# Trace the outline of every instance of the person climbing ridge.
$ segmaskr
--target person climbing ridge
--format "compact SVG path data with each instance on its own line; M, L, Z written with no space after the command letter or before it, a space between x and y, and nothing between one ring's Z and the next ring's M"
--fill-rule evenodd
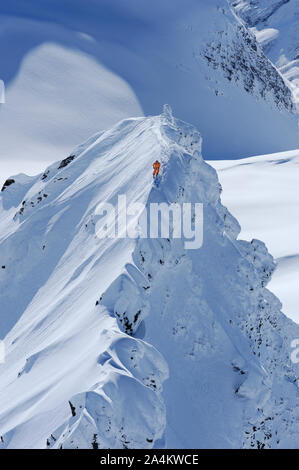
M154 171L153 173L153 177L157 176L156 177L160 174L159 173L160 167L161 165L159 161L157 159L153 164Z

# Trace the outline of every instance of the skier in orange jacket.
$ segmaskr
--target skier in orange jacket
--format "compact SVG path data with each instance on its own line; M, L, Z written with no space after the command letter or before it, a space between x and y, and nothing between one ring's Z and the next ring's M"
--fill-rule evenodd
M157 159L153 164L154 171L153 173L153 177L158 176L159 174L160 167L161 165L159 161Z

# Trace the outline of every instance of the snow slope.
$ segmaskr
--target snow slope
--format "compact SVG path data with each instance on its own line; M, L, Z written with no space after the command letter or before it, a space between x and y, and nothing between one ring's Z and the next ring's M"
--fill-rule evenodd
M220 201L220 187L215 170L201 158L201 135L194 127L173 118L167 107L161 116L124 120L110 130L93 136L88 142L74 150L70 158L51 166L42 174L32 178L19 175L1 193L0 243L1 263L1 334L5 334L6 362L0 366L0 424L1 446L5 448L172 447L195 448L298 447L299 417L298 394L298 366L290 361L291 341L299 336L299 327L281 313L279 300L266 288L275 267L273 259L262 242L237 240L240 226ZM142 202L148 206L153 202L202 202L204 206L204 243L199 250L186 250L183 239L112 238L100 239L96 235L99 219L95 208L104 201L115 202L118 194L126 194L128 202ZM159 189L152 182L152 162L157 158L162 162L162 176ZM134 226L141 213L136 213L132 220Z
M266 54L292 86L297 107L299 106L299 8L299 4L297 0L230 0L230 2L235 8L237 13L252 30L256 36L257 40L264 50Z
M116 128L93 137L84 145L75 150L76 161L58 170L58 164L49 167L44 174L31 179L29 186L24 184L24 177L16 176L13 184L4 189L2 194L1 263L5 268L1 270L1 335L6 334L16 324L6 337L6 362L1 371L1 434L13 429L4 439L4 444L10 447L44 447L51 433L70 413L69 399L73 394L90 390L89 397L107 409L102 414L102 421L109 422L111 437L104 442L106 447L121 447L128 428L132 430L133 419L139 433L127 436L138 446L150 446L146 439L153 441L162 436L164 415L162 402L159 395L160 383L167 374L167 368L158 352L151 346L122 334L114 316L106 309L96 309L95 304L99 294L106 289L130 261L135 241L129 239L101 240L95 236L93 217L97 205L104 200L113 201L120 190L126 193L128 201L135 200L145 202L152 184L152 174L144 174L144 165L151 166L152 154L160 152L160 142L155 137L154 120L131 119L120 123ZM131 369L125 364L134 358ZM156 392L150 380L155 381Z
M292 114L292 105L290 93L281 76L260 50L253 35L245 28L231 11L226 0L174 0L152 1L149 7L147 0L102 0L98 2L90 0L41 0L9 0L0 3L0 78L5 81L7 92L5 105L0 105L0 174L3 180L11 174L22 171L32 174L42 171L44 167L69 152L71 148L99 130L109 128L124 117L158 114L164 102L169 102L178 115L199 127L204 137L204 148L206 159L228 159L298 148L299 142L297 120Z
M224 189L223 200L227 206L238 219L242 228L241 237L249 241L253 237L257 237L263 240L274 257L278 265L270 284L270 289L282 300L283 312L299 324L299 313L298 309L299 301L298 287L299 277L299 243L298 239L299 227L299 197L298 193L299 179L298 167L299 163L299 150L283 153L254 157L237 161L210 162L218 172L219 178Z

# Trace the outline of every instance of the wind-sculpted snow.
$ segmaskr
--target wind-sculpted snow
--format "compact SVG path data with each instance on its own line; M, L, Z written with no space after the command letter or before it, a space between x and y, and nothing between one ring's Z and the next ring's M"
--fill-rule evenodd
M91 390L72 397L69 402L72 413L72 417L49 436L46 447L59 448L152 448L156 441L162 438L165 427L165 408L161 395L162 387L161 383L167 376L167 368L161 359L159 363L157 351L143 342L120 335L112 343L110 348L98 357L98 363L103 370L102 375L106 379L94 385Z
M291 341L299 336L299 328L282 314L280 302L266 287L275 268L273 259L261 241L246 242L238 239L240 228L238 223L221 203L221 190L216 171L202 159L201 136L195 128L173 117L168 107L161 116L126 120L74 150L68 158L50 167L18 198L12 193L18 178L2 192L3 208L1 222L1 255L6 268L0 271L2 316L1 331L6 332L6 363L0 366L3 379L0 387L2 447L95 448L148 448L152 447L215 448L261 448L298 447L299 420L298 393L298 365L291 363ZM183 238L98 238L99 217L97 206L105 201L116 205L118 194L126 194L128 204L138 202L149 208L151 203L203 203L203 245L197 249L186 249ZM163 164L159 186L152 184L152 163L157 159Z

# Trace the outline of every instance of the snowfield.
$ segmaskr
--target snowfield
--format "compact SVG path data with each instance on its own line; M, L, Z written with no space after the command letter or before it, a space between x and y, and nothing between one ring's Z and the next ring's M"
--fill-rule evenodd
M237 161L210 162L218 172L219 178L224 190L222 200L237 218L242 228L240 236L248 241L255 237L264 241L278 264L269 286L282 302L283 312L299 324L299 312L298 308L299 302L298 286L299 280L299 242L298 238L299 228L299 196L298 192L299 182L299 150L288 152L254 157Z
M173 118L168 107L161 116L123 120L109 130L98 133L77 148L63 161L53 164L37 177L13 176L0 193L0 276L1 334L5 339L6 354L5 363L0 365L0 446L4 448L276 448L298 448L299 412L298 365L291 362L291 342L299 336L299 327L282 313L280 301L267 288L276 264L263 243L255 238L250 241L239 240L240 225L221 202L221 190L216 171L203 160L201 152L202 138L197 128ZM104 201L115 204L119 194L126 194L128 203L139 202L149 206L152 202L167 203L202 202L204 207L204 244L199 250L186 250L182 239L164 238L98 238L96 231L100 216L96 214L98 205ZM157 158L163 163L159 188L152 183L152 164ZM137 212L132 220L135 225L141 214ZM290 246L280 255L288 256Z

